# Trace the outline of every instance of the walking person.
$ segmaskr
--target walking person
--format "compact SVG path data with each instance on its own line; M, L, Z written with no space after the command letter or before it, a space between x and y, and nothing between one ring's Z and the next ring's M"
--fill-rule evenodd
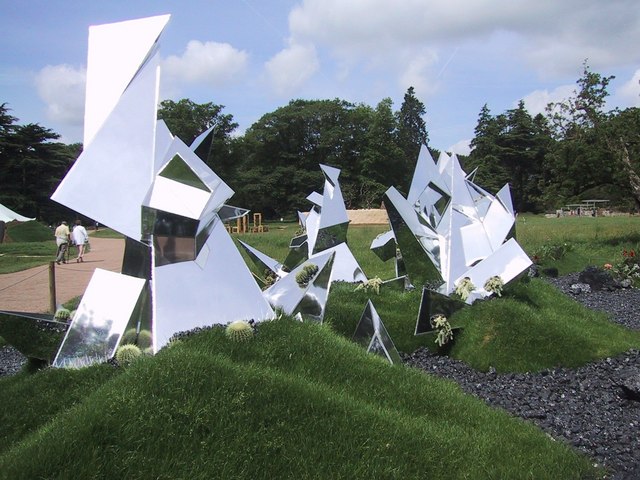
M87 231L82 225L80 220L76 220L71 236L73 241L77 248L78 254L76 262L83 262L83 257L86 245L89 239Z
M60 225L56 229L54 233L56 240L57 247L56 262L59 265L66 262L65 256L68 248L70 234L68 226L66 221L62 221Z

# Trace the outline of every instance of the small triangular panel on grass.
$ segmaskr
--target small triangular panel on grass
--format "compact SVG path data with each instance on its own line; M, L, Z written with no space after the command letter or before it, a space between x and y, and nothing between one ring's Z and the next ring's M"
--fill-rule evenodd
M366 348L368 352L377 354L386 358L391 363L402 363L400 356L391 338L371 301L369 299L354 333L352 340Z
M431 318L436 315L442 315L449 319L457 311L466 306L466 303L460 300L452 298L427 288L423 288L421 300L415 331L415 335L425 334L434 331L434 327L431 324Z
M275 308L281 309L285 314L295 316L299 314L303 320L322 322L331 281L331 274L335 255L334 251L318 255L301 265L263 292L265 299ZM309 278L304 279L302 274L304 267L315 266L315 273L309 274Z
M285 276L286 273L282 270L282 264L255 248L240 240L238 240L239 244L240 244L256 266L263 274L267 269L280 277Z
M107 361L113 357L121 337L138 307L146 280L100 269L96 269L83 296L72 321L53 363L53 367L78 368Z

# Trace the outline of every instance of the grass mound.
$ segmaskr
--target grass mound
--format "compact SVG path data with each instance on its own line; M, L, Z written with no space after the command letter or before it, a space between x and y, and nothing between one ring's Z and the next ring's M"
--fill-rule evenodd
M640 332L630 330L610 322L605 314L592 311L571 299L543 280L533 279L528 283L516 283L508 286L502 297L479 302L455 313L450 320L452 326L463 327L463 333L457 337L449 355L464 361L477 369L486 371L492 366L499 372L537 371L558 366L573 367L640 347ZM354 290L353 285L336 283L332 286L326 317L338 332L348 338L352 336L368 298L372 300L397 349L409 354L421 345L436 350L434 334L414 336L421 292L417 290L410 292L383 291L377 296Z
M53 239L53 232L45 226L34 220L35 221L21 222L11 222L7 224L6 237L6 242L41 242Z
M457 312L456 323L464 326L464 331L451 350L450 356L463 360L475 368L486 371L492 365L500 372L515 372L536 371L560 366L575 367L629 350L640 346L640 333L609 322L605 314L593 311L574 301L543 280L533 279L529 284L517 283L510 287L506 297L478 303L471 308Z
M487 407L483 402L463 394L455 384L400 366L393 366L354 345L322 326L285 319L261 325L255 339L242 343L228 341L222 328L215 328L186 339L152 357L140 360L127 369L99 379L105 367L74 371L43 372L32 377L21 376L0 382L0 403L4 403L8 384L14 395L38 389L39 396L27 395L21 406L8 410L30 410L46 401L55 403L56 387L67 377L70 384L83 376L95 378L79 388L85 395L77 404L44 421L25 420L29 431L6 438L4 421L0 438L11 439L0 458L0 469L7 478L105 478L109 476L139 478L587 478L595 474L590 462L563 444L553 441L533 426Z

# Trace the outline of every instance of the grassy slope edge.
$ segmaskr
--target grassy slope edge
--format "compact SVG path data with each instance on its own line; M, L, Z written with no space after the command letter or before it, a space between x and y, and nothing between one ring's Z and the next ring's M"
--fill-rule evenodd
M0 470L4 478L104 478L115 475L131 478L586 478L596 474L589 461L561 443L551 441L534 426L508 416L463 393L455 384L400 366L393 366L353 345L326 327L284 319L260 325L258 334L250 343L230 343L218 327L183 340L152 358L144 358L119 375L105 379L100 388L86 386L84 399L44 423L34 424L31 432L20 437L0 456ZM43 371L29 381L42 381L40 393L47 399L50 375ZM22 376L11 379L13 395L19 395L20 385L30 377ZM63 372L59 375L90 375L96 367L76 372ZM37 400L26 397L24 409ZM5 388L0 388L0 404L4 400Z

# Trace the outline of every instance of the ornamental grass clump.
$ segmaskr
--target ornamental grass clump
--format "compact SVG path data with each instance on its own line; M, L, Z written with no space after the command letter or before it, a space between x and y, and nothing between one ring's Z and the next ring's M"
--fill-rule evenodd
M475 286L469 277L465 277L460 280L456 286L455 290L455 294L459 296L462 301L466 301L472 291L475 290Z
M448 320L446 316L439 314L431 317L430 320L431 326L435 329L437 333L436 337L435 342L439 347L441 347L453 339L453 334L452 329Z
M252 339L254 335L254 330L252 326L249 322L242 320L231 322L226 328L225 333L226 337L231 341L240 343L248 341Z
M142 356L142 350L138 346L131 344L119 346L115 356L116 360L120 366L126 367L132 364L136 360Z
M499 297L501 297L504 286L504 282L502 280L500 276L492 276L486 281L484 285L484 289L488 292L496 294Z
M308 264L304 265L302 269L296 275L296 281L301 288L306 288L313 277L318 271L318 266L309 262Z

